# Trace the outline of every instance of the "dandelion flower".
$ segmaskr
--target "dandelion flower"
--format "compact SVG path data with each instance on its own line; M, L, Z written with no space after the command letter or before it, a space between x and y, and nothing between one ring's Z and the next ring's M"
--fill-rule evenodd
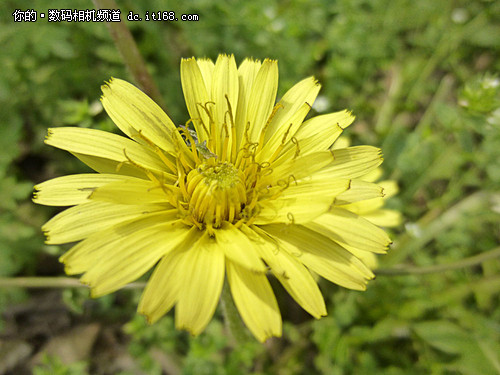
M354 118L348 110L319 116L304 121L321 87L312 76L297 83L275 104L278 81L277 61L246 59L238 68L233 56L220 55L215 64L209 59L183 59L181 63L181 82L190 119L177 128L168 115L140 90L125 81L112 79L102 87L102 103L109 116L126 137L92 129L62 127L49 129L45 143L70 152L98 173L71 175L53 179L35 186L34 202L47 205L72 206L54 217L43 226L49 245L80 241L60 258L68 274L83 274L81 281L90 286L94 298L113 292L155 267L137 309L153 323L175 306L176 326L197 335L206 327L215 312L226 276L235 304L245 324L259 341L282 334L281 316L268 277L275 277L298 303L316 319L326 315L325 302L311 271L338 285L362 291L374 274L351 250L384 253L390 241L385 232L367 220L335 203L349 204L383 196L382 187L361 179L382 163L380 150L369 145L332 150L328 149Z

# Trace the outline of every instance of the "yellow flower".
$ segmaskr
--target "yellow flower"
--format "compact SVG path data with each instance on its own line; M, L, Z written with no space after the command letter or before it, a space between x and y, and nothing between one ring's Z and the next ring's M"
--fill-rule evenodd
M374 274L349 249L385 253L390 240L384 231L356 214L332 203L337 200L348 204L382 196L382 188L361 178L382 163L380 149L362 146L333 150L328 149L354 118L347 110L304 120L321 87L312 76L297 83L275 104L278 81L277 61L246 59L238 68L233 56L220 55L215 64L207 59L184 59L181 63L181 82L190 119L180 128L146 95L129 83L115 78L103 86L102 104L113 121L128 138L93 129L71 128L50 128L45 143L68 151L99 173L59 177L36 186L35 202L46 205L72 206L53 218L43 226L49 245L81 241L60 258L68 274L83 274L81 281L91 286L93 297L110 293L135 280L156 265L137 309L153 323L176 305L175 325L196 335L203 330L214 314L226 276L234 302L247 326L259 341L281 334L281 315L267 276L272 274L305 310L317 319L327 314L323 297L310 271L346 288L363 290Z

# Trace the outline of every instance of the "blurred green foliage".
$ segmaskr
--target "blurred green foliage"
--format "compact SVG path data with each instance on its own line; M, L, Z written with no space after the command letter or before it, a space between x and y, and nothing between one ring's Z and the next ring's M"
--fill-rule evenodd
M41 364L37 365L33 368L33 375L87 375L88 373L86 370L86 363L82 362L76 362L72 364L68 365L64 364L58 357L54 356L44 355L41 360Z
M407 222L393 231L394 245L389 255L380 259L382 269L404 264L419 266L448 263L497 248L500 236L500 2L453 0L334 0L258 0L250 2L195 0L185 3L151 0L142 2L119 1L123 20L128 12L168 10L199 14L200 22L134 22L128 24L167 105L167 112L177 124L185 123L187 115L180 86L179 60L192 55L214 58L221 52L234 53L238 61L248 56L279 59L280 95L306 75L315 75L324 86L314 110L320 113L350 108L358 118L348 132L355 144L374 144L384 149L386 177L399 181L400 194L389 202L389 206L402 212ZM314 322L283 294L278 296L285 321L284 338L261 345L253 341L234 345L219 318L214 320L198 339L174 330L171 314L149 327L137 316L122 327L129 338L129 352L146 374L162 374L166 358L174 372L185 374L467 374L500 374L500 262L495 258L472 268L429 275L379 276L363 294L321 283L330 316ZM70 155L42 144L47 127L70 125L117 131L99 105L100 85L112 76L132 80L103 23L50 23L40 18L37 23L13 23L13 9L47 11L47 2L5 0L0 5L0 193L0 276L63 275L62 267L47 267L43 259L57 257L64 249L44 245L39 227L57 210L31 205L31 185L53 177L88 170ZM66 291L64 298L78 319L125 322L133 316L138 293L123 290L88 306L86 294ZM86 371L79 363L69 368L54 358L46 358L34 374L80 374ZM0 310L30 296L23 290L5 289L0 290ZM81 0L71 2L71 9L89 9L92 3ZM50 1L50 9L67 9L67 1Z

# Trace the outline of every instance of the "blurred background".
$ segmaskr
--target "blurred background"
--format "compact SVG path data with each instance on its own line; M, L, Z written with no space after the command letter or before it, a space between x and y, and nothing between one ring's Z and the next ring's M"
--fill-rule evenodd
M88 171L86 167L68 153L43 145L47 127L70 126L88 127L118 132L99 104L100 85L113 76L133 81L104 23L50 22L38 16L49 9L68 9L67 1L5 1L0 2L0 327L0 374L391 374L500 374L500 261L499 254L500 217L500 1L431 0L258 0L250 2L198 0L188 1L118 1L122 21L130 11L137 13L164 11L199 15L198 22L126 22L163 97L167 112L177 125L188 120L179 78L180 57L216 57L220 53L234 53L238 64L246 57L278 59L280 72L279 97L298 80L313 74L323 85L312 115L350 108L358 119L345 132L353 145L369 144L383 148L383 179L396 180L400 191L385 206L402 213L401 225L388 230L395 241L388 255L379 257L379 271L366 292L354 292L320 281L330 315L317 321L307 315L281 290L276 290L284 320L284 337L260 344L252 338L238 344L230 340L219 311L204 333L195 338L174 329L172 312L151 327L135 312L141 289L126 289L92 301L86 288L30 289L6 285L6 278L65 276L57 258L69 247L45 245L40 226L58 210L31 203L32 185L54 177ZM37 22L13 22L15 9L38 11ZM94 9L91 1L71 1L71 9Z

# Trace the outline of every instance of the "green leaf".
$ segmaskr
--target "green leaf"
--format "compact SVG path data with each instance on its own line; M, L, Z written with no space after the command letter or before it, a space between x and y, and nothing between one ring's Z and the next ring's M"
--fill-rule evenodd
M417 323L413 326L413 329L416 334L430 345L444 352L451 354L459 354L463 352L465 343L469 342L471 338L467 331L455 324L447 320L440 320L438 321L429 321Z

